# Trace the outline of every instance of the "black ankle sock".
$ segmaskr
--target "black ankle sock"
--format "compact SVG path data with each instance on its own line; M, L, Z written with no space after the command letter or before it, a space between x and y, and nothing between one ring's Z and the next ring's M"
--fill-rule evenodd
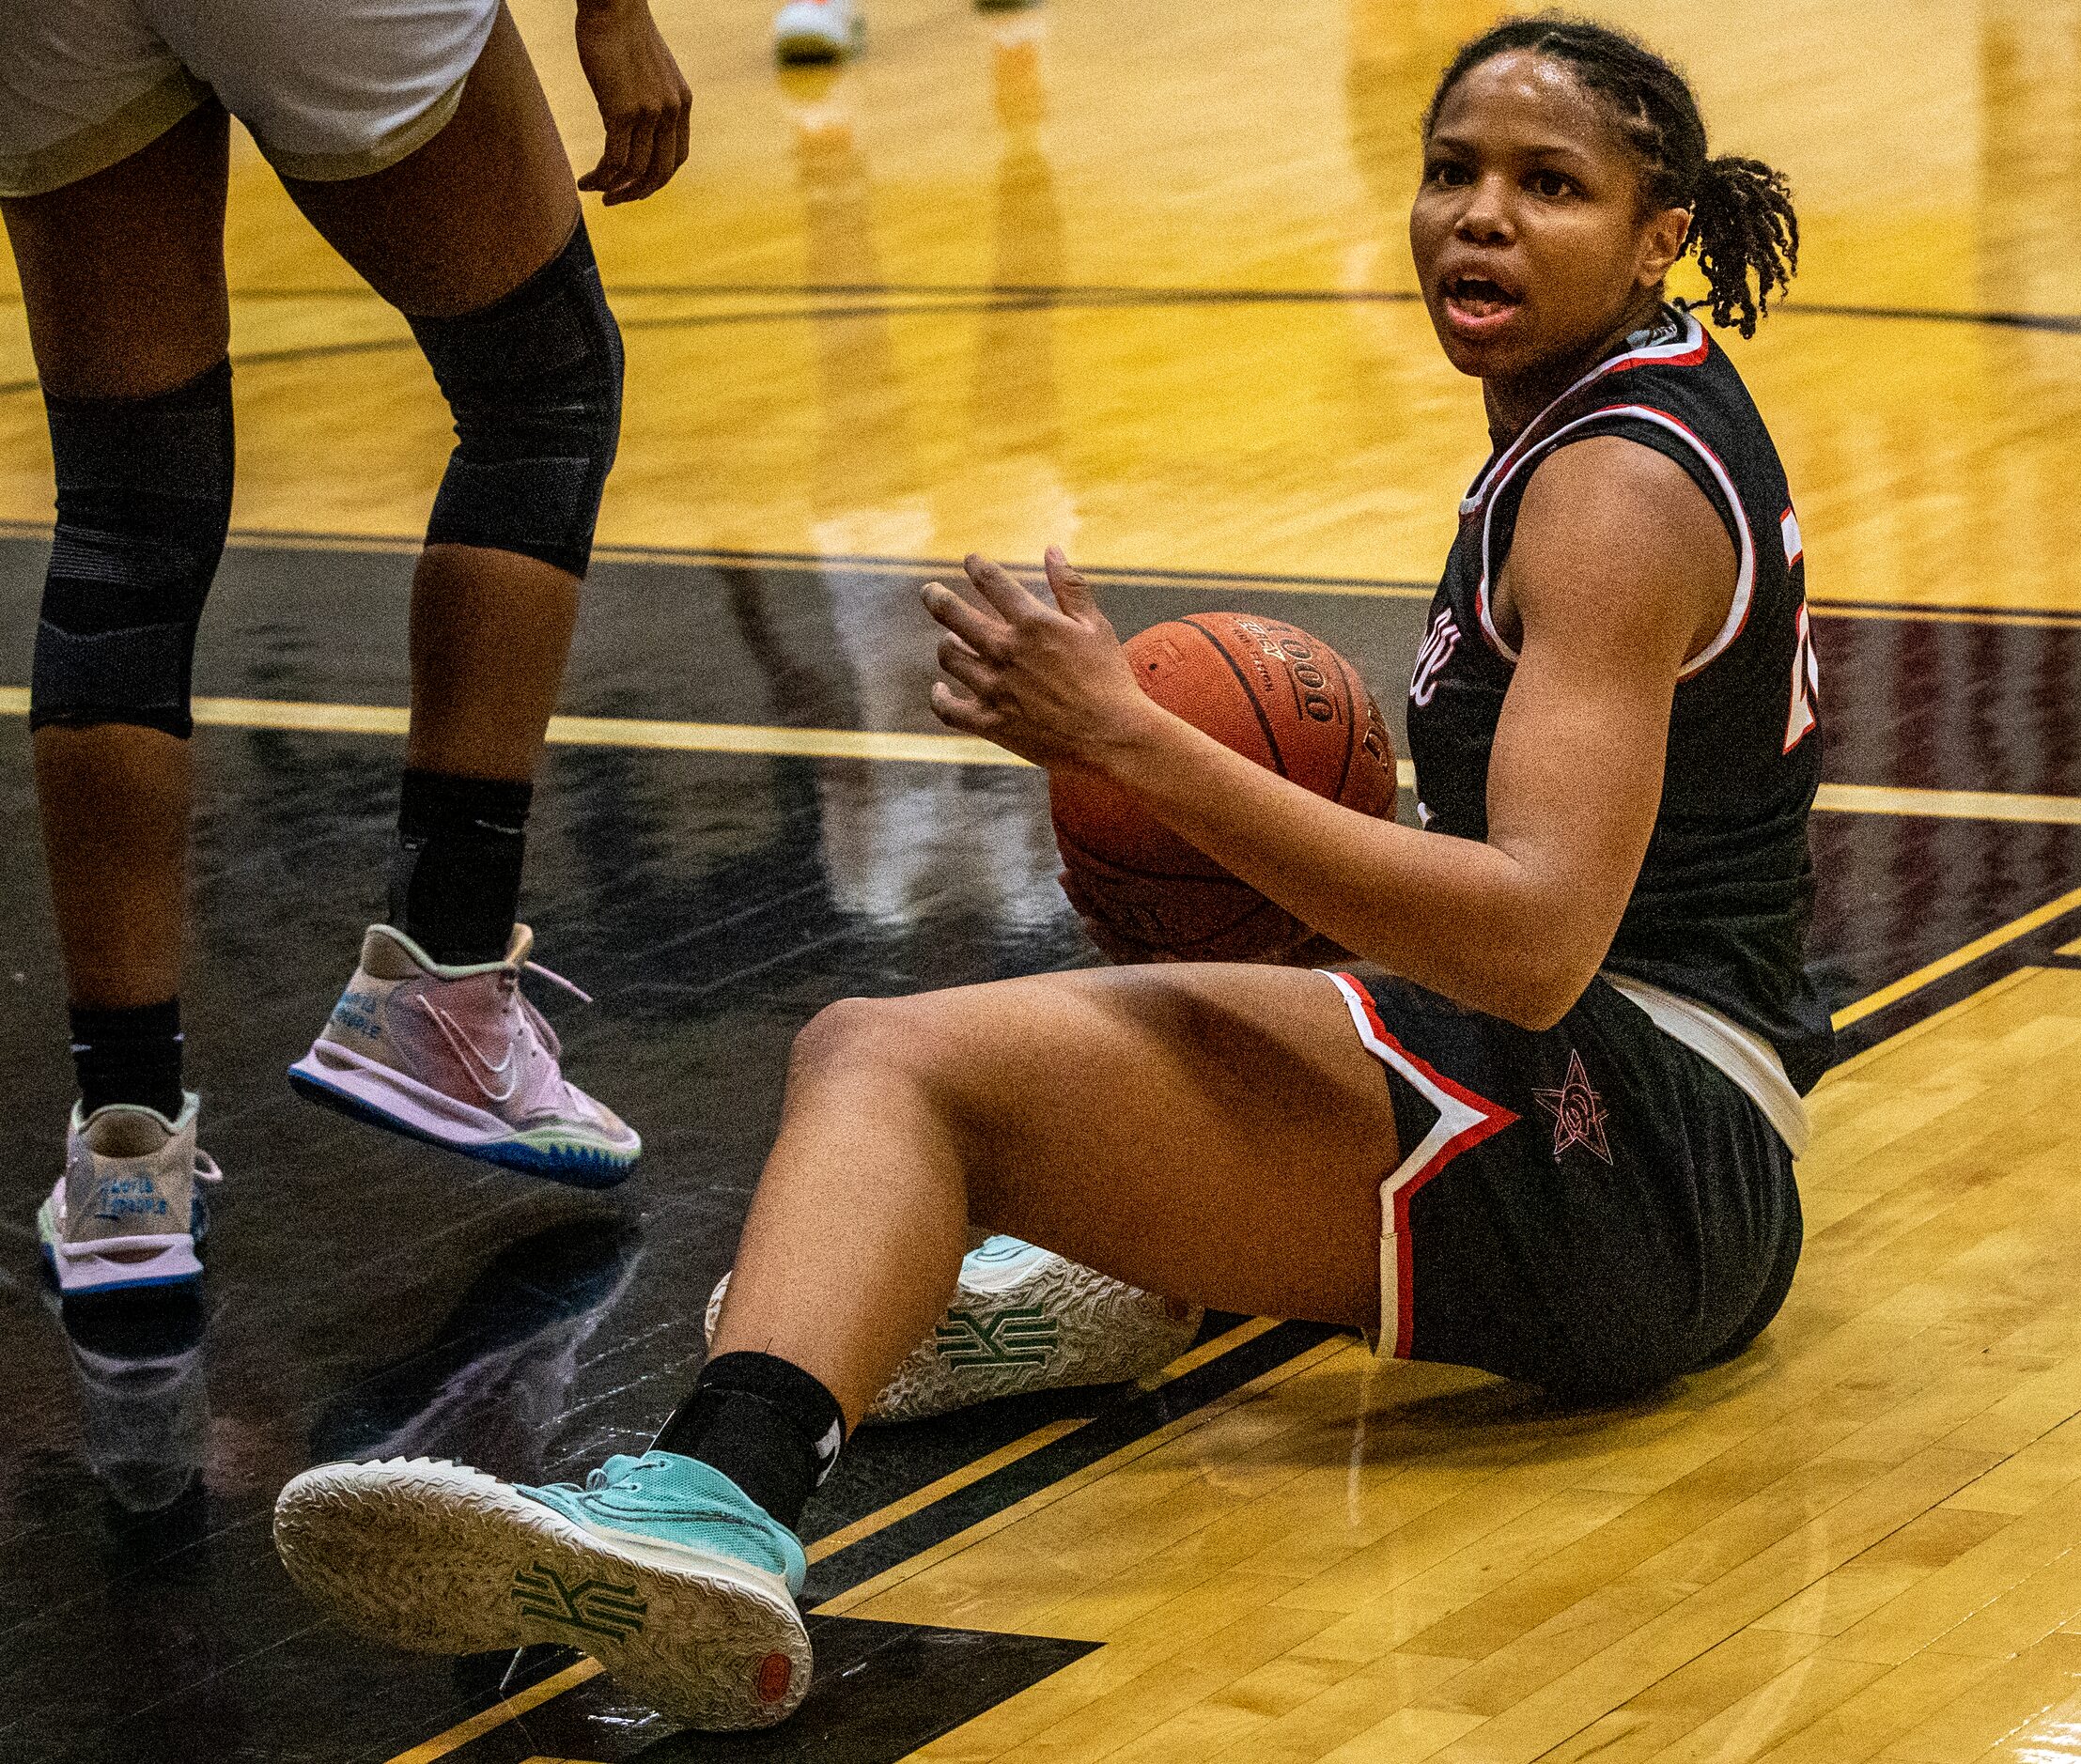
M808 1497L834 1463L844 1437L842 1412L836 1400L816 1379L786 1360L760 1353L738 1352L711 1360L699 1374L693 1390L658 1434L653 1448L691 1457L721 1471L784 1525L796 1530Z
M174 1121L183 1108L182 1074L183 1043L179 998L139 1007L106 1009L72 1007L70 1012L71 1045L84 1115L110 1104L141 1104Z
M441 965L499 962L506 952L517 913L531 784L408 769L404 774L390 885L388 919Z

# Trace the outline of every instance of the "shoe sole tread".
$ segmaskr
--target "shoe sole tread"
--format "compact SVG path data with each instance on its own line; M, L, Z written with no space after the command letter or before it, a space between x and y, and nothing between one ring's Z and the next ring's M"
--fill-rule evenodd
M1133 1382L1159 1370L1191 1344L1204 1312L1196 1306L1174 1317L1166 1300L1051 1254L1033 1275L1008 1290L993 1291L959 1285L948 1312L965 1311L982 1318L1039 1306L1061 1329L1043 1359L979 1366L953 1364L940 1351L937 1330L900 1364L864 1418L888 1423L929 1418L997 1398L1038 1390ZM711 1343L728 1276L712 1293L704 1323Z
M581 1648L606 1667L622 1689L674 1718L710 1731L768 1726L790 1714L808 1687L812 1662L807 1633L793 1602L723 1571L676 1566L588 1529L483 1472L442 1461L419 1459L324 1466L292 1480L276 1504L273 1537L281 1561L301 1589L359 1633L414 1651L462 1654L548 1643ZM771 1698L761 1692L776 1688L775 1656L786 1661L786 1681ZM542 1609L561 1600L567 1616Z

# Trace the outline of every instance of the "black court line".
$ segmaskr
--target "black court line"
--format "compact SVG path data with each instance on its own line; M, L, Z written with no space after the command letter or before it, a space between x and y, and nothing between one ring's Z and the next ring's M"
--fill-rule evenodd
M1421 302L1419 293L1401 289L1281 289L1110 286L1098 285L940 284L630 284L611 287L613 297L709 299L791 295L807 301L839 295L847 302L650 318L620 317L624 331L700 329L752 324L1017 311L1238 306L1411 304ZM1927 308L1849 302L1793 302L1775 310L1795 317L1977 326L2063 335L2081 334L2081 316L2014 311ZM410 335L253 351L232 357L235 369L417 348ZM318 289L305 294L278 289L234 292L233 299L350 299L353 290ZM0 382L0 397L36 390L39 383L33 378Z
M1413 289L1281 288L1087 284L854 282L824 283L768 282L615 282L607 290L615 297L712 299L775 298L827 298L980 301L1028 300L1052 304L1240 305L1418 303L1421 296ZM1786 316L1980 326L2081 335L2081 316L2000 308L1943 308L1873 302L1810 301L1794 297L1772 309ZM378 298L365 286L326 287L233 287L233 301L281 302L325 300L368 301ZM20 291L8 291L0 300L19 305Z

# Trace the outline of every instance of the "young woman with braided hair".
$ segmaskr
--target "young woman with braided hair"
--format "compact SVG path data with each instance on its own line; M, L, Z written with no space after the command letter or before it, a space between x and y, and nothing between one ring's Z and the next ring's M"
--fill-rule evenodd
M632 1692L699 1725L776 1721L806 1688L810 1650L793 1602L804 1559L791 1529L844 1435L945 1304L971 1224L1014 1232L1139 1287L1225 1308L1375 1329L1394 1354L1468 1364L1590 1399L1639 1394L1743 1350L1778 1309L1801 1245L1793 1160L1808 1131L1800 1097L1830 1060L1829 1020L1801 964L1812 885L1805 826L1820 765L1796 528L1776 451L1733 367L1663 286L1687 250L1704 263L1714 318L1749 330L1792 272L1797 239L1784 180L1757 162L1713 157L1682 77L1634 41L1594 24L1543 17L1501 25L1455 58L1431 104L1410 234L1419 283L1448 358L1482 381L1496 451L1468 494L1409 694L1409 735L1427 830L1377 822L1308 794L1150 704L1082 579L1051 551L1043 593L972 557L966 592L924 590L942 627L938 715L1039 764L1098 770L1231 870L1372 966L1345 975L1230 965L1119 967L831 1008L805 1028L708 1365L647 1454L613 1459L582 1487L520 1490L452 1464L331 1465L303 1474L280 1497L276 1541L299 1583L363 1630L418 1648L474 1649L554 1636L595 1651ZM611 1588L600 1612L559 1612L551 1585Z

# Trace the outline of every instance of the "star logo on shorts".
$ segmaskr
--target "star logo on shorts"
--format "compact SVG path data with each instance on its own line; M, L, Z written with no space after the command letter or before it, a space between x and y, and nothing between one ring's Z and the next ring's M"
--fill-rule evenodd
M1537 1089L1532 1093L1537 1104L1555 1120L1554 1156L1558 1162L1570 1148L1579 1144L1609 1166L1612 1162L1605 1132L1607 1110L1589 1081L1578 1052L1572 1050L1565 1080L1559 1089Z

